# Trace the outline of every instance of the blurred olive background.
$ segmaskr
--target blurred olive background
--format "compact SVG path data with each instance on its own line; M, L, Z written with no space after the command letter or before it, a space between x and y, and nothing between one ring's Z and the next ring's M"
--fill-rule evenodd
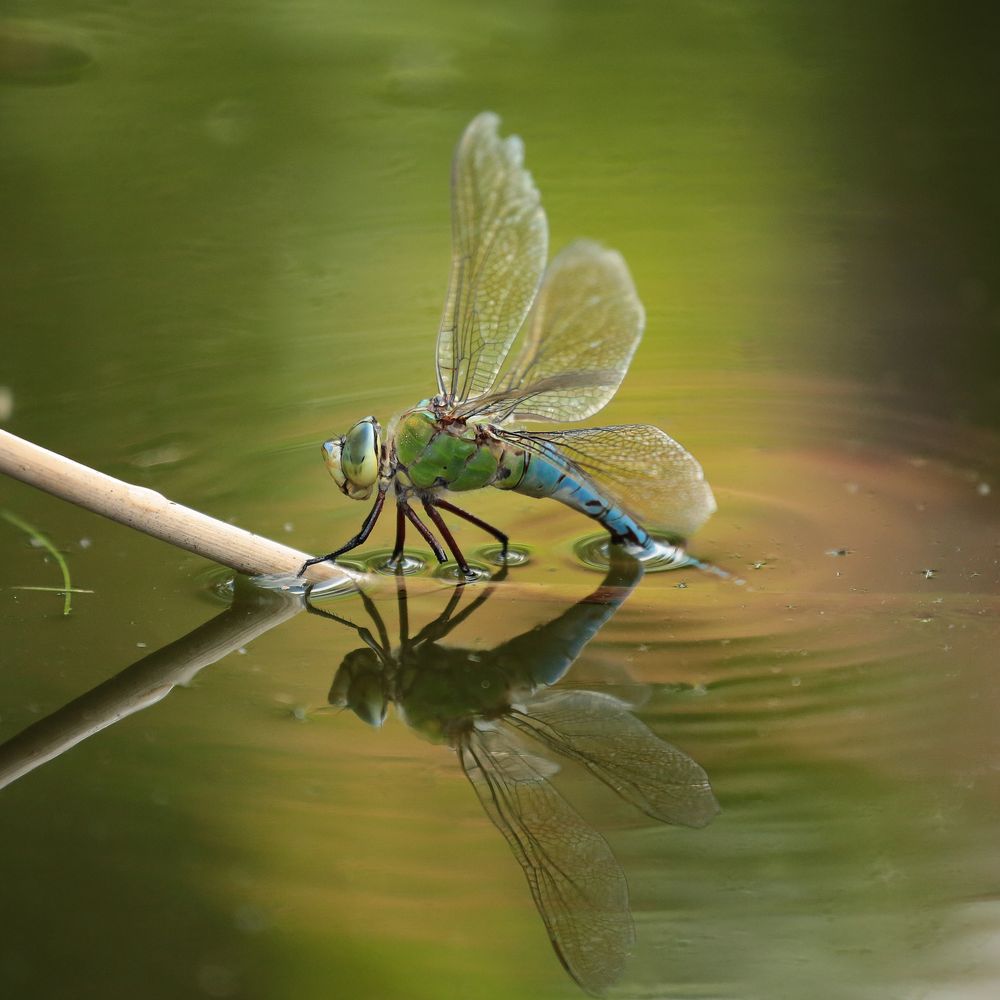
M534 2L11 2L0 21L0 425L53 450L308 551L325 551L353 532L364 510L338 494L320 464L318 443L371 412L383 420L434 390L433 343L449 266L448 161L464 125L487 108L524 139L556 248L585 235L622 250L648 312L646 338L606 421L659 423L702 459L721 506L695 547L749 579L742 591L699 576L652 576L587 651L586 676L641 686L645 721L706 766L724 809L707 831L663 830L576 780L577 803L606 832L630 877L640 941L621 996L991 997L997 980L997 704L990 653L996 645L1000 367L997 7L979 2ZM357 637L304 615L172 694L0 792L0 993L35 997L573 997L550 951L520 875L446 750L416 740L398 720L376 733L351 716L320 711L335 668ZM35 524L66 552L80 593L68 619L57 596L11 588L58 583L55 566L0 521L0 737L5 739L220 610L217 573L201 561L4 480L0 505ZM533 550L518 579L545 589L546 601L498 597L469 623L464 642L488 645L555 614L599 580L572 557L572 542L591 528L568 510L494 493L470 505ZM428 595L413 610L429 620L445 598ZM337 607L360 620L356 599Z

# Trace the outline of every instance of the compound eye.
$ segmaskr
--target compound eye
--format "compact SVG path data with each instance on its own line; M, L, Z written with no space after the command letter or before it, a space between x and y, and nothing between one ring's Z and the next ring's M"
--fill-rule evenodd
M328 440L321 447L327 469L341 491L349 498L363 500L369 497L379 477L381 452L381 429L374 417L367 417L352 427L346 435Z
M374 417L368 417L353 426L344 437L341 458L341 464L345 478L353 485L360 488L370 488L375 484L379 476L381 442L380 429Z

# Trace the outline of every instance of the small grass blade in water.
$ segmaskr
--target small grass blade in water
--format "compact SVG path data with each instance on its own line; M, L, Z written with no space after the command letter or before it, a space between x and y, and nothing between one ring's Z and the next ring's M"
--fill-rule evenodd
M92 594L96 592L92 589L78 588L75 587L71 588L48 586L14 585L7 589L13 590L58 593L63 594L67 593L88 594Z
M64 594L63 615L69 615L71 611L71 594L73 590L68 565L61 553L57 550L48 537L15 514L7 510L0 510L0 516L9 523L25 533L39 546L47 550L56 561L61 571L64 585L61 589Z

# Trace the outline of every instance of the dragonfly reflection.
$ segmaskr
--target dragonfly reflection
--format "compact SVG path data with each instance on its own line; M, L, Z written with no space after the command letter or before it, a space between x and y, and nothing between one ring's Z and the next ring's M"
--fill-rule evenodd
M642 565L620 546L614 546L608 575L597 589L554 620L484 651L444 646L441 641L479 609L496 589L491 586L459 611L463 587L455 590L441 614L410 638L404 580L398 578L400 637L395 649L375 604L361 594L375 632L329 611L310 609L356 630L365 645L346 655L334 678L329 699L334 706L349 707L369 725L382 725L390 702L409 725L430 740L450 744L489 818L501 830L523 871L554 948L566 971L589 993L600 994L620 978L634 934L624 873L601 834L592 829L547 779L559 768L550 758L552 751L581 765L635 807L663 822L701 828L719 811L705 771L681 750L659 739L630 712L626 703L610 694L549 687L565 675L584 647L621 605L642 575Z

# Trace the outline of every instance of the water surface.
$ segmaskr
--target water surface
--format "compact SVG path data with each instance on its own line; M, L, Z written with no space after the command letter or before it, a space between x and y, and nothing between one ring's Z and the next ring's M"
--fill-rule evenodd
M319 459L319 442L372 412L384 420L433 389L432 347L448 266L447 166L453 142L474 113L492 107L524 140L557 246L588 235L623 251L648 312L647 335L606 422L653 421L699 456L720 506L691 549L744 583L689 570L648 575L584 651L561 686L622 697L649 728L706 769L722 812L701 830L655 822L568 764L551 780L610 845L629 881L637 941L615 996L748 998L993 997L998 969L1000 768L995 671L1000 574L995 150L985 16L894 2L850 17L836 4L512 4L501 7L234 3L221 8L23 5L2 25L0 203L4 224L0 419L8 430L205 511L306 549L324 551L353 533L364 509L337 494ZM300 614L1 791L0 989L6 996L571 997L580 993L555 960L520 870L445 746L421 739L392 712L378 729L327 703L334 674L359 637L336 623ZM208 564L5 480L0 504L38 525L65 551L80 593L67 619L57 595L12 588L58 584L56 567L0 522L0 738L7 739L223 610L218 574ZM482 651L559 616L602 580L573 551L591 525L556 505L488 491L473 504L531 554L446 641ZM418 575L407 609L415 629L439 616L452 588ZM381 577L369 593L395 635L396 587ZM353 620L365 615L356 595L323 605ZM462 525L458 537L471 553L488 541ZM391 545L390 522L377 528L370 549Z

